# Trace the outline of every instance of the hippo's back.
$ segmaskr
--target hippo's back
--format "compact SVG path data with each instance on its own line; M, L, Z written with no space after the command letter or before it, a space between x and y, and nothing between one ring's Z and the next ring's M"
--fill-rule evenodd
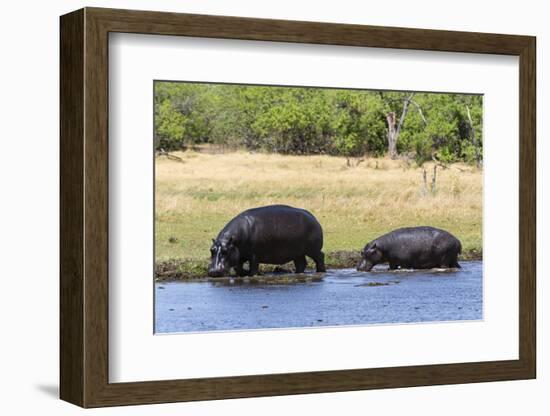
M396 236L400 235L407 236L417 236L425 238L436 238L440 236L449 236L455 238L454 236L447 231L437 228L430 226L417 226L415 227L405 227L394 230L385 235L389 236L391 235Z
M238 215L265 221L307 221L318 224L318 222L314 216L308 211L304 209L292 207L287 205L271 205L267 206L259 207L249 209Z
M296 237L301 237L312 232L318 231L322 237L322 230L318 221L310 212L306 210L285 205L271 205L247 210L240 214L249 223L254 234L256 234L256 238L268 238L273 241L278 239L287 240Z
M417 227L406 227L395 230L381 237L385 244L389 244L395 247L399 247L403 252L409 252L417 254L419 250L424 251L446 252L451 251L457 253L461 253L461 243L456 237L447 231L429 226L419 226Z
M323 235L321 226L315 217L306 210L285 205L272 205L246 210L238 216L247 223L248 233L248 241L256 254L264 261L276 263L285 262L310 252L321 250L323 243Z

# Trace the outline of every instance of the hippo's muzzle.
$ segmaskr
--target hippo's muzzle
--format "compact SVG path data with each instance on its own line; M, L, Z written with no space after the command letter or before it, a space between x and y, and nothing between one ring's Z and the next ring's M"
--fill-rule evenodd
M360 260L356 267L357 271L369 272L374 266L374 264L370 262L363 258L363 259Z
M209 268L208 271L208 276L211 277L215 278L218 277L222 277L226 275L225 271L221 269L215 269Z

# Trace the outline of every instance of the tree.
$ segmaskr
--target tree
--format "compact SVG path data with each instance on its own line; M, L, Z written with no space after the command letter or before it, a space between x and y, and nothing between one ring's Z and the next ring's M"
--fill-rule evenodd
M332 111L325 90L321 90L298 88L282 88L276 97L272 97L271 104L258 113L252 126L258 137L263 149L274 152L300 154L325 153L329 151L330 137L332 133L330 122Z
M295 154L323 153L346 157L349 163L352 158L360 159L366 154L377 156L387 153L393 159L404 153L415 159L420 167L425 161L434 159L444 163L459 161L481 165L482 157L482 97L478 95L425 93L311 88L168 82L155 82L155 146L168 151L204 143L271 152Z
M403 97L397 98L393 98L393 93L385 94L387 93L380 93L382 97L390 108L395 107L395 101L402 100L399 122L396 125L396 111L391 110L387 113L386 117L388 129L387 133L388 149L388 153L391 159L396 159L398 155L397 148L397 143L404 123L408 113L410 104L414 96L414 92L406 95L402 93L396 93Z

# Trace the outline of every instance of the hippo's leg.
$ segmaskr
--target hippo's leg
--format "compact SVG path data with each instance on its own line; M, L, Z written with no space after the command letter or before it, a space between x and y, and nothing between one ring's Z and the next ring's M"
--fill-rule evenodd
M457 257L459 257L455 254L450 254L452 255L446 255L443 259L441 263L441 267L446 268L460 268L460 265L458 264Z
M452 267L457 268L461 268L460 264L458 262L458 253L457 253L453 256Z
M304 255L295 259L294 260L295 269L295 273L304 273L305 269L306 269L307 261Z
M446 267L453 268L461 268L461 267L458 262L457 256L455 256L448 262L448 266Z
M255 255L252 255L249 260L249 276L253 276L259 274L259 263Z
M309 257L313 259L316 265L316 271L317 273L326 272L326 269L324 261L325 257L323 251L319 251L315 253L308 254Z
M398 268L398 264L394 263L391 263L390 261L389 265L389 269L392 270L397 270Z
M247 273L248 273L246 269L244 269L243 264L244 263L240 262L239 263L235 268L236 272L239 277L243 277L247 275Z

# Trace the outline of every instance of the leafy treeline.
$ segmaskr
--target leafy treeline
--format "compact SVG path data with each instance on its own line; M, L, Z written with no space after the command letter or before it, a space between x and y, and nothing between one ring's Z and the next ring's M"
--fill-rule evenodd
M155 82L155 144L158 149L173 150L201 143L206 143L288 154L326 154L355 157L367 154L378 156L388 153L393 158L403 155L413 158L420 164L434 158L442 162L464 161L468 163L480 163L482 152L482 97L477 95L395 92L312 88L164 82Z

